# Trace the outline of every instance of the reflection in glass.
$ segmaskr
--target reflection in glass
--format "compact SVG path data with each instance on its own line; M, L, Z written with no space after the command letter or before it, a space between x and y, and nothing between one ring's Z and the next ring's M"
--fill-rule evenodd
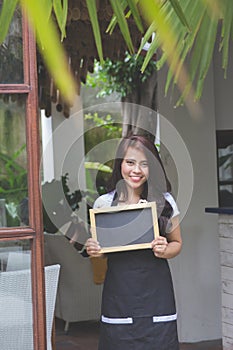
M6 271L14 271L22 269L30 269L31 254L30 247L30 241L28 240L18 240L14 241L0 241L0 270L1 272Z
M33 333L32 310L31 276L30 265L30 251L25 248L29 246L29 242L22 242L16 241L14 242L0 242L0 262L1 266L0 281L0 339L1 349L33 349Z
M218 159L218 167L219 189L219 207L233 207L233 130L225 130L223 131L217 131L217 137Z
M17 7L6 38L0 46L0 84L24 83L23 70L23 58L22 35L22 18L20 9ZM2 0L0 4L1 5Z
M28 194L27 175L27 164L26 141L25 108L25 97L19 94L17 99L15 95L4 95L0 95L0 227L9 226L7 227L20 226L28 226L28 211L27 198Z

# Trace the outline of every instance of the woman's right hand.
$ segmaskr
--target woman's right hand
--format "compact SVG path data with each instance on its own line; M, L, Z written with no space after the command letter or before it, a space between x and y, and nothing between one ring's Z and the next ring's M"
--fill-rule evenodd
M85 247L86 245L86 251L89 256L94 257L100 257L104 255L100 252L101 248L98 241L94 240L93 238L89 238L86 242Z

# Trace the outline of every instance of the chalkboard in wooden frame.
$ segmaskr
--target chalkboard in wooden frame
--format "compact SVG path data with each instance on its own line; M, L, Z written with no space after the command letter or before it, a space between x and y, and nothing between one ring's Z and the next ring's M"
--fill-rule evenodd
M90 215L91 229L92 237L100 243L102 253L131 250L144 249L151 248L151 243L153 239L159 235L156 205L155 201L135 204L115 206L104 208L89 209Z

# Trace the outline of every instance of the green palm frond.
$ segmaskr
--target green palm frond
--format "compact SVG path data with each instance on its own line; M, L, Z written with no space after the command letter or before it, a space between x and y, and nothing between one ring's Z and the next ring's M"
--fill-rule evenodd
M177 103L178 105L184 102L186 97L193 86L195 93L193 96L196 100L200 99L203 90L204 82L212 60L214 48L217 41L217 31L218 27L222 22L222 41L220 47L223 51L223 66L225 70L228 64L228 51L232 28L233 16L233 2L229 0L223 2L219 0L197 0L194 2L191 0L180 0L179 3L188 22L190 31L187 26L181 25L180 17L176 15L171 5L171 1L166 1L167 7L163 6L163 11L166 11L165 21L169 20L173 31L176 35L177 41L174 49L179 59L171 57L171 62L169 56L169 51L163 50L162 54L157 64L159 70L166 61L170 67L165 88L165 93L167 93L170 86L179 85L179 79L183 80L183 75L182 70L186 65L188 74L185 81L181 86L181 97ZM151 50L153 51L163 47L159 41L163 43L166 38L162 37L160 32L156 30L156 42L152 45L148 52L148 59L144 61L143 68L144 70L152 54ZM152 21L155 15L151 16L150 22ZM173 64L176 69L172 69ZM147 31L151 30L150 26ZM151 9L150 13L154 13ZM176 60L178 63L176 66Z
M76 87L75 81L70 72L67 59L56 29L55 25L50 16L53 9L60 30L62 40L65 36L65 29L68 4L68 0L42 0L38 1L24 0L20 0L20 3L23 9L25 9L36 33L38 46L50 73L63 96L68 102L72 103L75 95ZM19 1L15 0L3 0L0 18L0 44L3 42L6 36L16 7Z
M191 30L191 28L182 8L179 1L177 0L169 0L172 7L173 7L174 11L181 22L185 27L189 28L190 32Z
M170 66L167 78L166 93L171 86L178 85L181 90L181 97L180 102L184 101L193 85L196 99L201 97L206 76L212 60L214 47L218 45L222 55L222 65L226 77L229 54L229 44L233 37L233 0L118 0L109 0L114 14L107 30L110 36L114 28L118 25L130 53L135 53L129 28L129 20L133 21L144 36L139 52L141 51L144 45L151 37L152 33L156 33L149 48L141 69L144 71L155 52L159 52L157 64L158 70L166 63ZM10 25L14 10L18 3L26 9L36 32L40 50L55 82L65 98L70 100L74 97L75 85L69 71L67 61L61 43L66 34L65 29L68 4L68 0L42 0L38 1L24 0L3 0L0 15L0 44L4 41ZM95 0L86 0L89 16L91 21L98 53L100 60L103 61L103 53ZM56 20L61 33L61 41L57 33L54 23L49 19L52 12ZM221 42L217 43L219 26L221 30Z
M27 11L29 18L33 19L32 22L36 32L38 46L40 51L49 70L57 86L66 100L72 104L74 97L76 89L75 82L70 72L68 62L63 48L60 40L59 39L55 25L51 18L45 23L43 20L44 14L44 7L40 1L20 0L23 7ZM58 24L62 26L60 29L63 30L63 23L62 16L66 15L65 11L61 12L61 7L59 11L54 12L59 12L58 19ZM65 3L69 0L63 0L63 6L65 9ZM58 9L58 5L56 4L55 8Z
M47 5L50 11L51 6L53 5L54 12L60 29L61 31L61 40L63 40L65 38L66 34L66 29L65 31L67 17L68 7L68 1L63 1L63 5L60 0L53 0L53 3L49 0Z
M4 0L2 6L0 16L0 44L3 42L8 32L10 24L18 2L18 0Z
M131 38L129 29L125 16L124 12L124 8L122 8L121 3L120 1L110 0L111 5L117 20L119 26L125 41L127 45L128 49L131 54L134 53L134 49Z
M160 69L164 62L168 62L172 76L174 78L179 67L180 73L177 77L177 82L182 92L185 88L185 86L189 85L189 77L185 70L184 66L180 65L181 59L181 53L178 49L180 45L180 41L184 41L186 36L190 33L190 29L182 23L171 5L170 1L167 1L161 8L159 2L147 0L148 1L142 2L142 13L149 25L148 31L150 36L152 30L154 31L155 35L146 56L141 70L144 71L152 56L159 48L162 53L160 61ZM148 36L146 32L145 36Z
M139 13L137 5L139 1L137 0L127 0L128 5L130 9L130 11L129 16L131 13L134 19L135 23L137 26L140 32L143 33L144 31L144 29L141 17L140 18L140 13Z
M228 65L229 51L230 38L232 41L233 37L233 7L232 2L231 0L227 0L225 1L226 5L223 7L222 22L221 41L219 49L222 50L222 68L224 69L225 75L225 79L226 77L227 67Z
M104 61L103 56L102 44L100 31L98 19L97 14L96 1L94 0L86 0L88 10L90 18L92 25L94 35L97 49L99 57L101 64Z

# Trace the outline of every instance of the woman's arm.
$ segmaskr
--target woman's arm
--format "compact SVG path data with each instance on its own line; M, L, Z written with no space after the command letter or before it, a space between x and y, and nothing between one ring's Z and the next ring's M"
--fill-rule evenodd
M152 241L152 249L156 257L169 259L174 257L178 255L180 253L182 246L182 241L178 215L171 220L172 226L170 231L167 235L167 237L160 236L156 238L156 239Z

